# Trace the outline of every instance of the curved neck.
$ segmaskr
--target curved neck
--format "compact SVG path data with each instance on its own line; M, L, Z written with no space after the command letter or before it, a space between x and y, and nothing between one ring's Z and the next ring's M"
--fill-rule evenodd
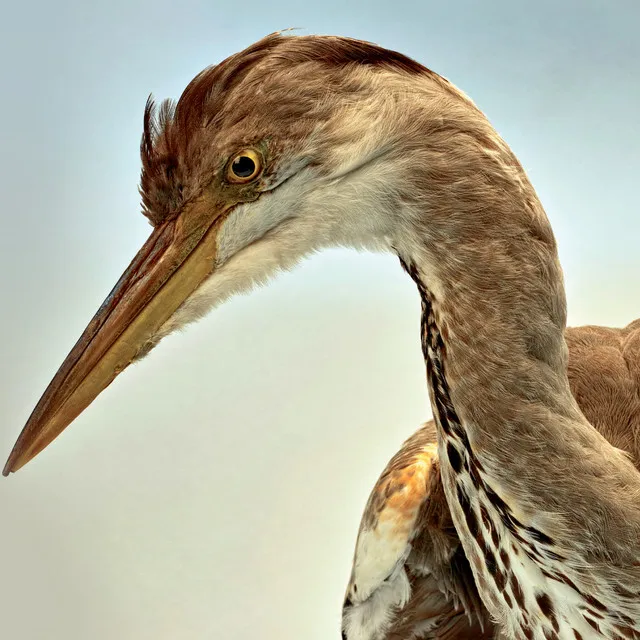
M567 374L567 349L563 334L566 327L566 299L555 239L545 213L522 168L506 145L496 136L479 146L469 145L455 163L440 153L429 157L429 169L439 177L429 183L422 212L407 231L412 240L400 237L397 253L417 286L432 322L430 328L423 325L423 333L437 333L442 346L442 360L451 397L478 448L517 446L517 440L539 430L532 426L518 425L506 417L534 404L570 420L585 422L571 394Z
M630 540L632 549L639 552L640 508L632 495L640 495L640 475L629 461L586 421L571 393L567 374L566 303L563 279L555 239L543 207L519 162L481 113L461 97L453 109L449 100L432 112L419 106L411 112L429 142L419 147L405 139L395 187L402 195L401 206L395 216L394 250L419 289L423 304L422 343L428 374L431 399L442 455L447 426L456 425L495 491L525 520L541 523L557 536L559 530L584 532L582 544L593 549L610 548ZM606 535L618 527L626 530L626 536ZM634 487L621 497L619 486ZM449 486L448 500L454 500L453 487ZM593 504L603 507L594 515Z
M566 532L582 531L581 545L592 549L615 548L624 555L621 543L636 539L640 529L640 508L630 494L621 497L618 487L625 486L640 490L640 475L626 458L603 438L585 419L572 396L567 375L567 350L564 335L566 313L563 281L554 239L547 218L525 177L508 185L504 181L491 197L492 210L483 216L480 203L461 202L454 191L441 194L439 210L429 210L429 223L413 226L420 242L400 243L399 258L419 289L423 306L422 339L433 411L436 422L443 465L449 469L443 474L449 502L457 500L451 475L459 461L448 445L452 437L458 453L476 461L488 490L527 526L536 525L542 533L570 548L573 544ZM602 514L594 515L594 503L603 506ZM626 536L609 535L626 527Z

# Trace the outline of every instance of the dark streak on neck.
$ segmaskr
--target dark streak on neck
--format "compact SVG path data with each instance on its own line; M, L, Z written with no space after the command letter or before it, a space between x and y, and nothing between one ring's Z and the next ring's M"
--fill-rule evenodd
M422 308L421 339L432 403L435 421L439 428L439 434L451 447L447 446L442 449L447 452L448 461L455 473L465 472L469 474L476 490L484 493L499 515L504 525L530 556L540 564L545 565L544 551L546 559L563 559L550 549L554 540L534 527L526 526L517 519L510 508L492 488L486 479L486 473L480 461L473 451L466 431L454 407L445 373L446 347L433 310L433 295L422 281L415 264L406 262L400 257L401 265L415 283L421 296ZM470 531L485 556L488 566L492 566L491 550L482 535L474 510L462 485L458 484L457 495Z
M439 427L446 436L456 437L472 457L470 442L452 403L444 369L444 358L447 351L433 311L433 295L426 287L413 263L407 263L400 257L400 262L403 268L409 275L416 285L420 294L422 306L421 343L427 369L427 376L434 406L434 416Z

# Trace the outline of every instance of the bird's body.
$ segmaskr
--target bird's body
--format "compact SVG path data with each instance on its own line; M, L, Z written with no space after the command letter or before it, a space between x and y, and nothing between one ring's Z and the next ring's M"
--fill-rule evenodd
M555 240L541 203L517 159L477 107L448 81L404 56L364 42L329 36L284 37L276 33L196 76L175 105L164 103L157 118L151 102L145 111L141 188L144 212L155 229L61 367L21 433L4 471L15 471L48 445L125 367L151 350L165 335L194 320L235 293L247 291L314 252L333 245L394 252L418 288L422 303L422 346L437 433L438 461L447 504L481 600L508 638L615 638L622 627L637 635L640 618L640 474L626 456L606 440L584 417L571 393L566 373L565 294ZM585 606L599 617L595 627L583 614Z
M503 640L504 636L492 622L477 592L470 568L461 547L444 494L439 468L436 427L431 420L409 438L388 464L371 493L362 519L343 616L346 640ZM613 445L626 452L640 470L640 319L623 329L586 326L566 329L566 338L569 348L569 379L572 391L586 417ZM600 610L585 608L586 617L596 624L602 621ZM360 576L368 578L364 593L353 592ZM624 636L624 626L616 632L622 637L633 637L630 631Z

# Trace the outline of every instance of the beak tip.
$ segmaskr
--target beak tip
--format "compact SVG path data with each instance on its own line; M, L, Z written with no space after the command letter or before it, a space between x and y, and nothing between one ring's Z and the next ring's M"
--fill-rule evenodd
M10 454L6 462L2 471L2 475L6 477L20 469L26 462L22 460L22 456L14 449Z

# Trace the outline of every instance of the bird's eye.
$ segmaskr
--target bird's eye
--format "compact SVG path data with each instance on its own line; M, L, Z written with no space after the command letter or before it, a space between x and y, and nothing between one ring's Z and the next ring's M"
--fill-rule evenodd
M228 166L227 171L227 181L235 183L246 183L251 181L258 177L261 173L263 168L261 156L254 150L248 149L242 151L233 157Z

